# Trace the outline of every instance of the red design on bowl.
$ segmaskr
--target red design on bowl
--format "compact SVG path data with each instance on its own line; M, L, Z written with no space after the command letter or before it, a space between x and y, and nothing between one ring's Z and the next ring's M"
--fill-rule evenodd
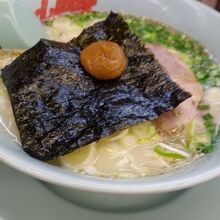
M39 9L35 10L35 14L42 20L52 16L56 16L66 12L86 12L91 11L92 7L96 5L97 4L97 0L56 0L55 6L49 9L49 16L47 16L48 2L48 0L42 0L41 2L41 6Z

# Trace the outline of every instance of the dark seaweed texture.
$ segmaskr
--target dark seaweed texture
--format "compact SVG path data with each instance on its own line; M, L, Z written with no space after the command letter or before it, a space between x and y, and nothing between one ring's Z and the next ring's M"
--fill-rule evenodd
M190 96L190 94L184 91L171 80L149 50L145 49L139 39L133 34L129 30L127 25L119 15L112 13L104 22L100 22L87 29L77 38L66 44L46 40L42 40L29 50L24 53L8 66L3 69L2 76L9 93L18 128L20 132L23 147L26 152L32 156L41 160L49 160L65 154L85 145L111 134L116 131L141 122L154 119L164 112L171 110ZM92 42L99 40L110 40L116 42L122 46L128 59L128 64L125 73L119 78L115 80L105 81L99 81L87 74L81 65L79 59L80 51Z

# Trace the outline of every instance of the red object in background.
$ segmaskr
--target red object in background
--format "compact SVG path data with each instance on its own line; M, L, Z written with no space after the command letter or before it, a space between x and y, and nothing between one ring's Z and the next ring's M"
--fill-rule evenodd
M47 16L48 0L42 0L41 4L41 8L37 9L35 12L36 15L42 20L46 19L48 17L59 15L66 12L86 12L91 11L92 7L93 6L97 4L97 0L56 0L56 2L55 7L50 9L49 12L49 16Z
M48 4L48 0L42 0L41 4L41 8L37 9L35 12L36 16L38 16L41 20L46 19L47 10Z
M77 12L75 11L82 12L86 12L91 10L92 6L96 5L97 1L98 0L57 0L56 3L55 8L51 8L50 11L50 16L60 15L61 14L65 12Z

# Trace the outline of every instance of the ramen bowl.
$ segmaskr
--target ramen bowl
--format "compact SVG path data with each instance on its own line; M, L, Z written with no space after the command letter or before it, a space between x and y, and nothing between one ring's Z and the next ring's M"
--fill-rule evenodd
M147 207L152 207L174 198L179 195L181 191L209 180L220 175L220 145L218 144L214 152L187 165L181 168L165 174L145 178L125 179L107 179L78 174L37 160L32 158L23 151L17 143L13 141L10 135L1 129L0 134L0 160L12 167L33 177L42 181L48 187L59 195L70 201L83 206L100 210L117 211L131 211L141 209ZM142 16L160 21L188 34L202 43L213 55L217 61L220 60L219 40L220 36L220 30L218 27L220 23L220 15L213 10L197 2L189 0L176 1L174 0L144 0L140 1L132 0L128 1L124 0L119 1L115 0L110 1L106 0L98 0L98 2L92 1L78 1L79 7L71 8L65 11L59 4L64 4L69 1L48 1L43 1L46 5L40 4L40 1L27 1L30 7L41 19L45 19L49 12L52 16L68 11L75 12L92 10L101 11L106 11L125 12L132 15Z

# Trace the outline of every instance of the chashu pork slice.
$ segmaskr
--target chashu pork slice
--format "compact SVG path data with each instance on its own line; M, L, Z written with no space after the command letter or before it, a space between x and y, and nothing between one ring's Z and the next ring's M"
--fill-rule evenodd
M195 76L188 66L183 62L181 60L177 55L172 53L165 48L157 45L150 44L145 46L152 51L156 58L162 66L166 69L167 73L171 78L175 82L183 89L193 95L188 99L181 103L178 107L171 111L164 113L154 121L155 125L160 129L167 132L172 132L173 129L176 130L176 128L181 128L181 126L186 125L192 120L198 116L200 112L198 111L197 107L202 100L203 92L202 88L200 84L197 80Z

